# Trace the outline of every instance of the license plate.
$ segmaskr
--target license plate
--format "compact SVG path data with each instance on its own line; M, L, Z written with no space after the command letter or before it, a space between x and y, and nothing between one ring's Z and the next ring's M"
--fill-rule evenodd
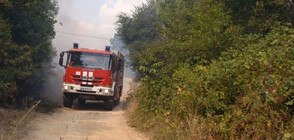
M85 91L92 91L92 88L89 88L81 87L80 90Z

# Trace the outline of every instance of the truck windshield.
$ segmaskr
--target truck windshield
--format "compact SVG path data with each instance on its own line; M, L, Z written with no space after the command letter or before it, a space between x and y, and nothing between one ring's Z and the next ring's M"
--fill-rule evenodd
M69 66L75 67L90 68L106 70L109 70L110 62L110 55L108 54L99 54L95 53L79 52L71 52L69 58Z

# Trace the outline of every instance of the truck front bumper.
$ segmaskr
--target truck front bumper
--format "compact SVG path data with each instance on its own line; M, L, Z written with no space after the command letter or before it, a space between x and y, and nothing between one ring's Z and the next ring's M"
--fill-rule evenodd
M62 91L64 92L78 94L96 95L103 96L113 96L113 89L111 87L97 86L90 87L78 85L79 84L73 84L63 83L63 86Z

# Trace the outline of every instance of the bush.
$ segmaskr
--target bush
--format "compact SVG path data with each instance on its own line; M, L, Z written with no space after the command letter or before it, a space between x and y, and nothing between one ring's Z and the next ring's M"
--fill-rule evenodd
M186 0L182 1L174 0L159 0L149 4L154 7L152 14L158 20L148 20L155 22L142 22L135 16L128 16L118 21L119 25L118 32L127 48L130 48L131 66L140 73L142 83L135 96L138 106L132 116L132 122L141 129L152 132L156 139L291 139L294 135L293 103L294 99L293 91L294 51L293 14L288 14L294 12L293 3L286 0L271 0L260 1L252 0L244 2L240 0L212 0L208 1L198 0ZM132 30L134 26L144 30L145 23L153 30L157 29L157 33L154 40L142 39L142 30ZM141 12L148 13L148 8L140 11L135 11L133 15L137 15ZM139 35L131 38L131 44L127 39L131 35ZM137 22L136 26L131 25Z
M35 74L37 69L44 67L45 64L49 63L55 54L55 49L52 45L51 41L55 35L53 24L56 22L54 18L57 14L57 4L55 0L45 0L41 1L35 0L26 1L10 0L0 1L0 55L1 53L0 60L0 106L8 106L15 105L15 103L19 103L23 102L23 99L27 100L27 97L31 95L29 87L32 82L28 80ZM41 86L40 82L34 86Z
M246 37L245 41L257 39L250 44L244 45L240 49L230 50L224 53L219 61L213 61L211 65L205 66L197 65L196 67L192 67L187 64L181 64L175 71L172 76L165 75L161 72L160 77L147 78L143 83L140 91L136 94L139 102L137 117L145 129L160 128L157 133L162 133L158 138L169 138L176 139L196 136L200 135L190 131L194 127L190 125L197 119L205 121L203 122L197 122L205 126L201 129L201 133L207 137L218 139L265 139L267 138L280 139L284 136L290 135L294 136L293 102L294 100L294 80L293 76L294 68L294 30L286 26L281 26L276 28L262 40L259 36L250 35Z

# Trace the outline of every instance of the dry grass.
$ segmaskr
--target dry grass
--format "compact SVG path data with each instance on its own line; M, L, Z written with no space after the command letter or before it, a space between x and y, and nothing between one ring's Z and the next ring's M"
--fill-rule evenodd
M125 114L130 114L135 113L133 112L137 109L137 105L138 103L135 97L135 93L137 92L138 88L141 85L137 82L134 81L130 83L130 87L131 87L129 91L128 90L126 100L123 104L123 109L126 110L127 113Z
M33 110L40 104L41 100L39 100L36 104L31 107L22 117L18 122L14 128L13 129L9 139L12 140L12 139L18 128L18 126L19 128L21 124L24 120L29 114L29 112L30 114L32 110Z
M16 109L12 109L0 108L0 140L5 140L9 139L9 137L12 133L13 129L17 124L18 122L25 113L25 111L24 110ZM21 127L23 126L22 124Z
M40 102L39 100L35 105L34 105L28 110L27 111L19 109L14 109L0 108L0 140L5 140L9 139L11 140L15 137L13 136L17 137L21 135L22 134L15 134L18 132L24 132L19 130L23 129L26 124L28 123L31 118L27 116L37 107ZM14 138L17 139L19 138Z
M126 102L123 103L123 109L127 111L126 112L125 114L129 121L128 122L131 127L135 127L138 130L145 134L146 137L147 135L149 139L183 139L192 140L196 139L203 140L201 139L210 140L215 140L216 138L210 134L206 133L204 133L203 129L207 129L208 126L204 124L204 120L200 117L197 117L187 124L189 126L184 126L180 127L176 130L174 130L178 132L172 132L182 134L181 132L183 128L188 128L190 129L185 131L188 131L185 136L180 134L177 138L172 136L172 137L164 135L161 135L160 131L161 132L165 126L160 125L156 125L150 129L145 129L140 119L142 116L142 114L138 114L137 109L139 103L136 97L136 92L138 92L140 85L138 82L133 82L132 81L130 90L128 92L127 99L126 97Z

